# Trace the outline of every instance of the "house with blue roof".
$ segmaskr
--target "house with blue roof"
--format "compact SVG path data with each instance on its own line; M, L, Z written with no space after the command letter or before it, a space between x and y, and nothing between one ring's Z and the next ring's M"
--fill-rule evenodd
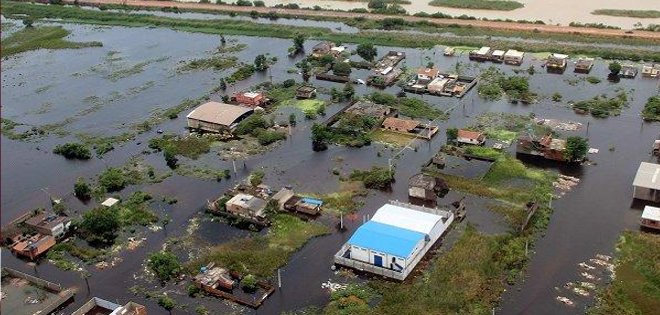
M382 206L371 219L358 228L335 256L335 263L344 266L381 275L400 280L404 280L426 253L447 229L455 217L452 212L439 209L431 209L398 202L391 202Z

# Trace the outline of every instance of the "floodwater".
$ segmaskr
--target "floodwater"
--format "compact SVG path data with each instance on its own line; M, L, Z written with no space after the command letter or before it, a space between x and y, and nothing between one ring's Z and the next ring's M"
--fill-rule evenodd
M660 18L645 19L596 15L589 14L594 10L601 9L648 10L660 10L660 2L644 0L630 0L626 1L612 0L588 0L584 1L558 0L551 1L543 0L516 0L526 5L522 8L510 11L484 10L461 9L455 8L429 6L430 0L411 0L411 4L405 4L401 6L410 14L421 12L431 13L440 12L454 16L467 15L480 18L497 19L528 20L543 20L545 23L567 25L571 22L590 23L599 23L626 28L633 28L636 23L640 22L645 26L651 24L660 24ZM358 8L367 8L367 1L315 0L264 0L266 6L273 6L277 4L297 3L302 7L310 7L319 6L326 9L335 9L348 10ZM198 2L198 0L177 0L181 2Z
M538 117L577 120L590 128L569 134L588 135L592 147L599 148L601 153L590 156L598 165L556 170L582 178L581 185L553 204L555 210L548 230L538 242L524 283L510 288L504 297L501 314L552 314L581 313L586 303L570 309L555 301L554 287L576 278L578 263L598 253L611 253L618 234L624 229L637 229L640 210L631 204L631 182L639 162L649 159L650 145L660 130L656 124L642 122L639 115L646 98L657 93L658 80L638 78L614 84L605 81L594 86L582 80L573 86L566 80L585 77L571 73L572 64L564 75L546 74L540 66L542 62L529 55L520 70L534 64L538 72L529 79L532 89L545 96L560 92L565 102L555 103L546 98L533 105L513 105L504 101L484 102L473 90L462 99L418 95L443 110L453 109L449 121L440 123L440 133L430 142L415 142L416 150L404 150L396 160L396 181L390 192L370 191L355 219L345 221L348 230L313 239L282 268L283 286L258 310L259 314L274 314L311 305L323 305L330 298L320 283L338 278L330 268L333 254L361 223L362 215L372 215L386 200L407 198L407 180L420 169L444 142L444 128L464 126L481 112L535 113ZM3 61L2 84L2 116L23 123L38 125L61 123L68 136L52 136L32 142L20 142L1 137L1 203L3 224L27 210L48 205L48 193L63 197L74 210L83 211L88 208L70 195L76 177L92 178L106 167L119 165L146 149L148 140L156 135L154 131L145 133L104 156L87 161L69 161L50 153L54 145L73 140L76 134L118 135L150 116L154 110L174 106L186 98L197 98L209 90L231 71L217 72L208 70L182 74L174 71L179 62L208 55L220 43L217 36L151 28L100 27L65 24L73 32L69 40L78 41L100 40L105 46L78 50L32 51ZM159 184L131 186L120 194L142 189L152 194L156 200L165 195L175 196L179 201L173 205L157 204L158 213L168 213L173 221L159 232L138 231L148 239L138 250L120 254L124 261L113 268L99 271L90 266L89 292L84 280L75 273L62 271L42 260L34 269L2 248L2 264L79 289L74 302L65 311L69 313L94 295L123 303L132 300L147 306L150 314L167 313L153 301L128 292L133 285L148 286L149 290L163 291L189 307L175 312L192 313L199 303L223 313L235 310L245 313L256 313L213 298L189 299L185 291L185 283L164 287L148 285L139 279L147 253L160 249L166 238L184 235L190 219L204 217L201 211L208 200L218 196L255 169L264 169L267 173L265 181L275 187L289 183L298 191L323 193L337 190L337 178L331 171L337 166L345 175L353 169L387 165L389 158L400 151L375 144L360 149L332 146L325 152L312 152L309 131L312 121L300 120L290 137L270 152L243 161L231 179L218 182L174 175ZM279 58L268 73L258 74L229 88L228 93L271 79L279 81L300 76L286 73L300 58L285 57L291 40L237 36L227 36L228 40L248 44L248 48L237 55L244 62L252 62L257 54L268 53ZM586 99L604 93L611 93L617 87L631 89L632 103L620 116L602 119L576 115L566 104L569 100ZM457 68L465 75L475 75L490 64L470 63L465 56L443 57L441 48L427 50L402 49L408 56L404 63L407 67L417 67L430 61L450 72ZM468 201L468 220L485 233L502 233L507 227L502 218L486 209L483 199L471 197ZM217 244L248 234L221 223L202 220L198 236L206 243ZM169 120L153 128L184 134L185 112L177 119ZM220 169L231 169L231 163L210 154L201 159ZM111 73L143 63L143 71L118 79ZM158 169L166 169L161 154L149 154L143 159ZM605 79L607 64L599 60L591 75ZM330 89L343 85L311 79L314 85ZM463 194L452 192L440 202L447 203L460 198ZM355 91L361 95L374 90L359 84ZM338 110L343 104L328 106L328 116ZM496 65L510 74L516 67ZM394 47L377 47L381 55ZM317 42L309 40L305 45L308 50ZM365 76L366 72L356 71L356 78ZM396 93L400 89L392 86L387 92ZM553 165L541 164L537 166L557 169Z

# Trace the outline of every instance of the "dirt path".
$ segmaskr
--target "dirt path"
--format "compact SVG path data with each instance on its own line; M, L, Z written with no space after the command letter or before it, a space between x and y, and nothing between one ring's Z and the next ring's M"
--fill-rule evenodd
M123 4L141 7L177 7L183 9L195 9L212 10L222 12L247 12L256 11L260 13L276 12L277 14L304 17L319 17L350 18L363 17L375 20L381 20L385 18L390 18L394 16L368 13L339 12L335 11L291 9L262 7L247 7L198 3L188 3L169 1L118 0L79 0L78 3L82 5ZM627 35L624 30L609 29L587 28L564 26L488 21L433 18L426 18L411 16L396 16L410 22L424 21L438 25L456 25L519 31L535 31L564 34L576 34L576 33L607 37L624 37L645 39L660 40L660 32L636 31ZM73 4L74 0L65 0L64 2Z

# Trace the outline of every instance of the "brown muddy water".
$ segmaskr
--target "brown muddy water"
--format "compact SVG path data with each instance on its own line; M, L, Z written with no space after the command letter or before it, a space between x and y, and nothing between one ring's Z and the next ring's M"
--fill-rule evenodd
M589 126L588 135L592 147L600 149L600 153L589 156L598 165L570 168L528 161L532 164L582 178L580 185L561 199L553 202L554 213L547 231L537 244L524 282L508 289L497 314L580 314L591 300L579 300L572 309L556 302L554 288L577 278L577 264L599 253L611 254L617 236L623 229L637 229L641 206L631 204L631 182L639 162L649 160L650 144L660 131L659 124L642 122L639 114L647 97L658 94L658 81L638 78L613 84L606 81L593 85L581 79L571 86L568 80L585 77L568 71L564 75L546 74L540 66L542 62L529 55L521 69L535 64L537 71L530 79L531 89L545 96L537 105L513 105L504 101L484 102L473 89L464 99L423 96L425 100L444 110L454 108L448 121L440 124L440 131L433 141L416 143L417 151L406 150L396 162L396 182L390 192L370 192L354 220L346 220L347 230L310 240L283 268L283 286L258 310L259 314L275 314L312 305L321 306L329 301L329 293L321 288L321 283L338 277L330 269L333 254L361 223L361 216L373 214L378 207L390 199L406 200L407 181L443 145L446 126L465 126L476 116L485 112L535 113L538 117L575 120ZM30 209L48 206L48 196L42 189L61 197L75 210L83 211L91 206L82 204L70 194L76 177L92 179L106 167L121 165L131 156L140 155L157 129L184 134L185 112L177 119L167 121L110 152L101 159L95 158L89 161L68 161L50 152L55 145L74 140L77 133L111 136L130 130L130 125L145 120L155 109L173 107L185 98L196 98L206 93L231 71L217 72L209 70L179 74L175 70L180 61L207 56L219 43L219 37L152 28L97 27L66 24L65 28L73 31L69 39L75 41L102 41L102 48L28 52L3 61L1 100L3 117L31 125L60 124L69 135L48 137L27 143L1 138L1 218L3 224ZM2 248L2 264L79 289L74 302L63 311L69 313L94 296L123 303L132 300L147 306L150 314L167 314L154 301L128 292L135 285L166 292L186 307L173 313L192 313L199 304L219 313L257 313L213 298L187 298L184 285L161 287L139 279L147 253L160 249L167 238L185 235L189 219L202 218L197 237L205 244L219 244L248 233L208 218L202 211L206 201L222 193L255 169L264 169L267 173L265 181L275 187L290 184L300 191L321 193L335 191L339 182L331 170L337 166L345 174L356 168L365 168L375 165L386 166L394 151L378 143L360 149L332 146L325 152L312 152L309 132L312 121L300 120L291 137L269 152L240 161L238 171L231 179L218 182L174 175L159 184L131 186L120 194L124 196L135 190L148 191L157 200L164 195L172 195L179 200L175 205L156 203L160 215L168 214L173 221L161 231L139 230L148 240L137 251L121 253L123 262L113 268L101 270L86 266L92 273L88 288L78 273L59 270L44 259L34 269ZM229 88L228 93L268 80L300 79L299 75L286 73L300 58L290 59L285 56L291 40L236 36L227 36L228 40L247 44L248 48L237 54L243 62L252 62L257 54L269 53L279 59L267 74L258 74ZM632 103L620 116L603 119L577 115L565 104L570 100L581 100L612 91L618 86L631 91ZM450 71L458 67L462 73L475 75L491 64L470 63L466 56L442 57L442 48L428 50L398 49L407 52L406 66L414 68L431 60L442 69ZM500 233L508 229L504 219L486 209L487 200L470 196L468 203L468 220L485 233ZM198 163L212 163L217 169L231 169L231 163L208 153ZM142 71L117 80L110 74L142 63ZM161 154L148 154L143 159L158 169L166 169ZM608 65L600 60L590 75L605 79ZM311 79L314 85L329 88L343 85ZM440 202L447 203L462 197L460 193L452 192ZM555 104L548 97L560 91L565 102ZM370 93L372 88L356 86L357 94ZM328 106L328 116L337 111L343 104ZM354 78L364 78L367 72L355 71ZM380 56L394 47L378 47ZM498 65L504 71L511 74L514 67ZM278 119L286 120L288 109L282 111ZM309 39L305 45L308 51L316 42ZM585 129L567 134L587 135ZM399 88L393 87L387 90L395 94Z

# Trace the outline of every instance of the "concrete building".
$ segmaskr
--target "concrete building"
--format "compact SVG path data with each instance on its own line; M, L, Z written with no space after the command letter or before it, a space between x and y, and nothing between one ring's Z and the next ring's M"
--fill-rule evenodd
M545 66L548 72L554 72L563 73L565 70L567 65L567 61L569 57L569 56L564 54L552 53L547 58L546 63L545 61Z
M656 207L649 206L645 206L640 221L640 225L644 227L660 230L660 208Z
M634 191L633 194L633 198L643 200L654 202L660 202L660 165L652 163L642 162L639 167L633 182Z
M94 297L77 310L72 313L72 315L147 315L146 307L142 305L133 302L129 302L123 306L97 297Z
M322 57L330 53L331 53L332 48L336 47L335 43L327 41L323 41L315 45L312 49L312 56L316 58Z
M234 105L216 102L211 101L200 105L187 115L187 124L189 128L208 132L219 133L225 131L230 131L234 129L239 122L253 113L253 109L241 106Z
M263 94L259 92L239 92L234 95L235 101L241 105L250 107L254 107L261 106L265 104L267 100Z
M642 66L641 74L643 77L656 78L660 77L660 64L646 64Z
M26 236L22 234L17 236L12 239L12 244L10 248L13 253L19 256L21 256L34 260L42 255L55 245L56 241L54 236L50 235L35 234Z
M577 60L574 71L576 73L583 73L588 74L591 70L594 64L594 58L582 57L581 57Z
M453 222L454 216L452 212L439 209L426 208L398 202L391 202L382 206L374 215L371 220L360 226L335 256L335 263L341 265L400 280L404 280L426 253L435 243Z
M519 51L511 49L509 51L508 49L504 55L504 62L505 64L516 65L521 65L523 61L524 57L524 52Z
M419 68L417 72L417 80L420 81L425 81L427 82L432 80L438 77L439 71L439 69L435 68Z
M459 131L458 129L457 142L459 143L477 145L481 145L485 143L486 138L484 134L480 132L461 129Z
M428 175L420 173L413 176L409 179L409 186L408 193L409 197L423 200L436 201L437 195L440 191L448 189L448 185L440 178L435 177Z
M64 235L69 229L71 225L71 220L69 217L56 215L54 214L49 214L45 212L42 212L38 214L25 221L26 225L33 229L39 233L45 235L50 235L58 238Z
M492 53L490 58L492 62L498 63L502 63L504 60L505 51L501 50L494 50Z
M260 198L247 194L239 193L230 199L226 204L226 210L230 213L239 216L248 218L261 219L265 219L265 215L264 211L268 202Z

